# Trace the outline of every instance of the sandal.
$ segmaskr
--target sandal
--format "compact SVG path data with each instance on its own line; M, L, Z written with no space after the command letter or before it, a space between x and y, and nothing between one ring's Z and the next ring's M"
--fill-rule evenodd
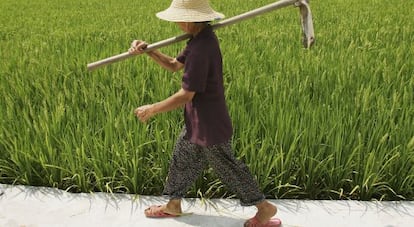
M151 218L160 218L177 217L181 215L179 214L177 214L167 213L163 211L163 207L160 205L155 205L151 206L144 211L146 217Z
M273 218L268 221L267 223L263 224L261 224L258 220L256 216L248 220L244 223L244 227L280 227L281 225L281 220L277 218Z

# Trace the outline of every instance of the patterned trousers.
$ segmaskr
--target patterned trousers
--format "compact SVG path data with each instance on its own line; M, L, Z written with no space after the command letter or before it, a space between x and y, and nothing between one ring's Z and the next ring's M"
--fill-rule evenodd
M184 138L185 128L179 138L176 144L172 159L170 165L167 181L164 190L163 194L168 196L171 199L179 199L183 198L190 187L208 165L212 167L222 182L240 198L240 202L242 206L251 206L261 202L265 199L264 195L260 191L257 183L250 172L247 166L242 162L236 159L232 150L230 141L222 144L214 145L208 147L204 147L190 142Z

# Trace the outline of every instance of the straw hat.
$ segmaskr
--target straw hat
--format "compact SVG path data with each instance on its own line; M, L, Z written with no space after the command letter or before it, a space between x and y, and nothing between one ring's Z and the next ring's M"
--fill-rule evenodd
M213 10L209 5L208 0L173 0L169 8L163 11L156 14L157 17L163 20L174 22L200 22L211 21L220 19L224 18L224 15L220 13Z

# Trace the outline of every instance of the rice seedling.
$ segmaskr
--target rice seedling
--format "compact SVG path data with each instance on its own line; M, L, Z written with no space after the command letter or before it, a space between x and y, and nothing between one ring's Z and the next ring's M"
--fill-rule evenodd
M414 61L414 21L409 16L413 14L414 2L397 0L383 1L376 0L322 1L311 1L317 40L312 50L301 49L298 9L287 8L217 31L222 46L227 101L235 130L233 145L237 156L246 162L257 179L266 196L274 198L413 200L414 196ZM106 1L3 0L1 5L0 34L0 183L51 186L74 192L98 191L155 195L161 193L174 143L183 124L180 110L160 115L145 124L139 123L132 114L134 108L142 104L158 101L170 95L180 87L181 74L165 72L144 55L91 72L86 71L86 63L126 51L133 38L154 42L180 34L176 26L157 19L154 14L168 6L169 2L158 0L142 2L138 5L132 0ZM210 169L189 190L189 196L214 197L230 197L235 196L225 188ZM267 0L251 1L211 1L214 6L229 17L272 2ZM182 43L162 48L167 53L174 56L184 47Z

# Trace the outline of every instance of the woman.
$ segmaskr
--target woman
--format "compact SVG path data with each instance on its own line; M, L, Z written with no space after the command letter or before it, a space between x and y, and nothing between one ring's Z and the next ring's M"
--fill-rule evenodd
M156 14L161 19L176 23L186 33L191 34L191 37L183 51L175 58L166 55L157 50L146 53L157 63L169 71L178 71L184 69L181 88L178 92L164 100L153 104L145 105L136 108L134 112L141 122L145 122L150 118L157 114L173 110L184 106L184 114L185 126L177 141L171 162L167 180L163 193L168 196L170 200L166 205L158 206L152 206L144 211L147 217L175 217L182 214L181 201L189 188L208 165L212 167L223 182L240 197L241 205L246 206L255 205L258 209L257 214L252 218L246 221L245 226L280 226L280 219L271 219L277 213L277 208L266 200L245 164L235 159L231 146L231 139L233 131L225 100L224 93L222 67L222 57L218 40L208 22L225 16L213 10L209 5L208 0L173 0L169 8ZM134 40L131 45L129 52L133 54L142 54L147 45L144 41Z

